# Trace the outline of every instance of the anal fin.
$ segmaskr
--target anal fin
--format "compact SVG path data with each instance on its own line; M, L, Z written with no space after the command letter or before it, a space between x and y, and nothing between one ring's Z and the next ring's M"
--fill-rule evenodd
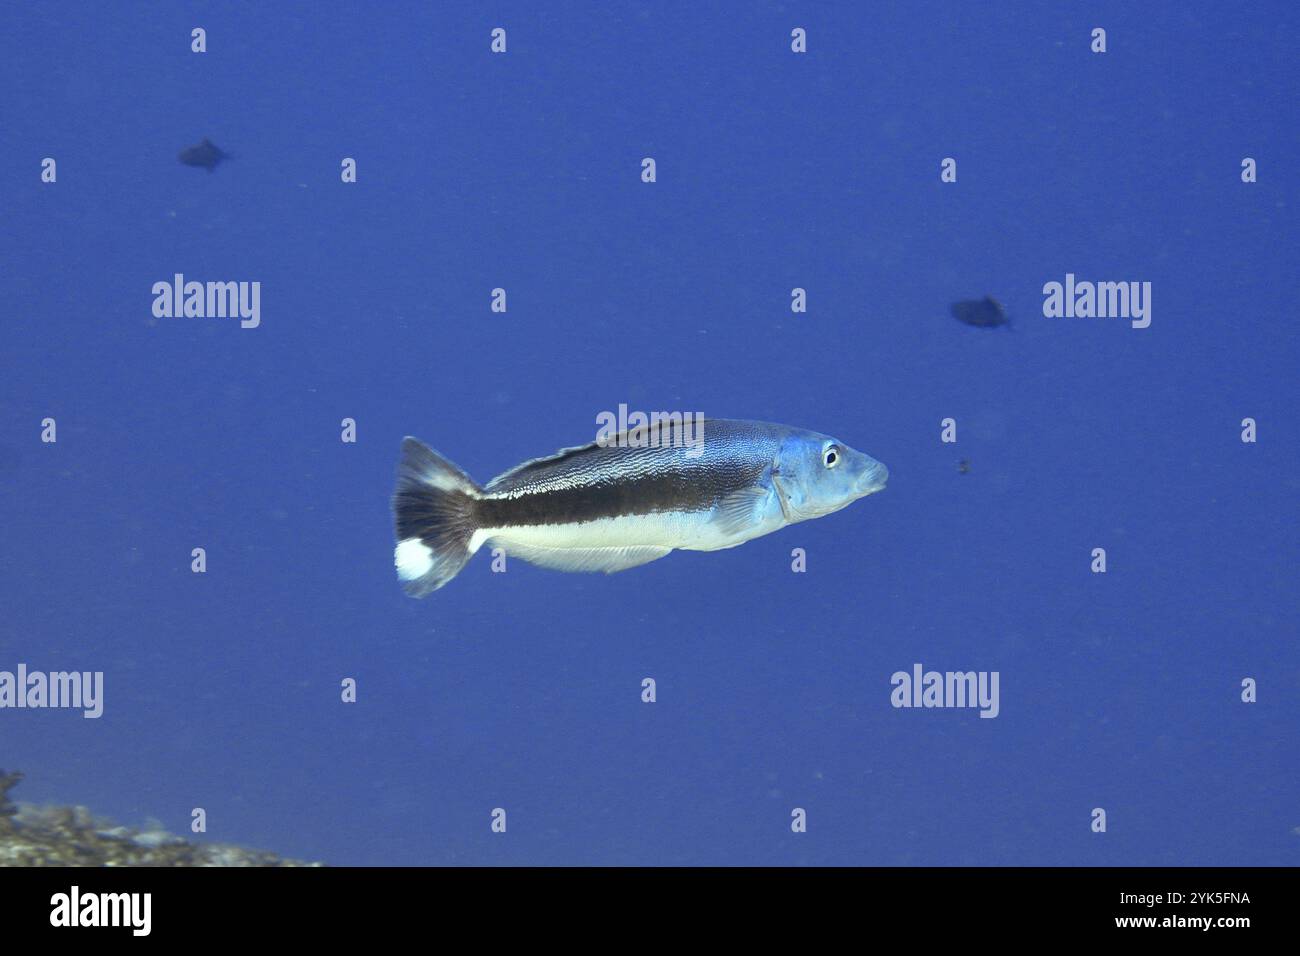
M662 558L671 552L671 547L646 545L622 547L575 548L552 548L501 543L507 557L515 557L539 566L567 572L597 572L612 573L644 564Z

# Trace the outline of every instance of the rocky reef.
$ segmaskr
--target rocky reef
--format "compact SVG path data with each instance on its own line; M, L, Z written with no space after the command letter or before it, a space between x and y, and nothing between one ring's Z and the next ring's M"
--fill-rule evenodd
M95 816L86 807L42 806L13 802L8 793L22 780L22 773L0 771L0 866L219 866L317 866L322 865L283 858L273 853L226 844L198 844L166 832L160 826L126 827Z

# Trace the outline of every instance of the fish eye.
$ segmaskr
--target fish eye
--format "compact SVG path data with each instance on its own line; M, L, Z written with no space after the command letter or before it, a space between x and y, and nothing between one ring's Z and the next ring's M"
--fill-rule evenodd
M841 456L840 447L832 443L826 446L823 451L823 462L826 468L833 468L839 463Z

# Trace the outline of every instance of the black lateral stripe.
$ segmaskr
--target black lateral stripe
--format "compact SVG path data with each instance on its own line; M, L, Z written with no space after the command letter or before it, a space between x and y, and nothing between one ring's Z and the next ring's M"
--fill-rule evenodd
M552 457L527 462L491 481L476 507L478 527L496 528L580 523L615 517L671 512L697 512L712 509L723 497L762 481L780 446L780 428L762 423L711 419L706 424L701 447L689 449L678 447L630 447L594 444L563 450Z
M696 512L710 510L724 495L751 485L761 477L762 467L757 464L747 467L719 468L652 473L612 480L598 480L572 487L522 492L511 498L485 498L478 501L477 515L479 527L492 528L580 523L615 517L671 512Z

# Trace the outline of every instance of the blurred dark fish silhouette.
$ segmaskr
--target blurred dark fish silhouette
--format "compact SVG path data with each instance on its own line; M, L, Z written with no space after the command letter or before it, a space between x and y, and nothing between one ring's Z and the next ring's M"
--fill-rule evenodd
M217 147L206 137L197 145L184 149L178 154L178 158L181 163L189 166L202 167L212 172L220 161L233 158Z
M1010 324L1010 320L1001 304L991 296L986 295L983 299L959 301L950 305L950 311L956 319L967 325L989 328Z

